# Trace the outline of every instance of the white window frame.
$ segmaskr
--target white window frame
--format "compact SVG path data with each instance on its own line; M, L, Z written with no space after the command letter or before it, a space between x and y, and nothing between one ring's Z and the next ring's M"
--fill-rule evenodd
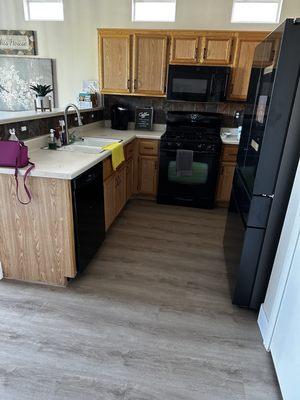
M177 0L132 0L132 22L161 22L174 23L176 20L177 4ZM167 20L163 19L159 20L151 20L147 19L145 20L139 19L135 19L135 8L136 2L139 3L174 3L175 5L175 11L174 20Z
M64 20L64 1L62 0L23 0L24 16L26 21L32 21L51 22L63 22ZM62 5L62 18L35 18L31 17L30 13L30 9L29 4L31 3L41 3L39 4L46 3L61 3Z
M280 20L281 13L283 0L233 0L231 18L231 23L236 24L275 24L279 22ZM236 3L277 3L279 6L277 11L276 20L271 22L269 21L250 21L252 20L246 21L233 21L232 19L233 17L234 7Z

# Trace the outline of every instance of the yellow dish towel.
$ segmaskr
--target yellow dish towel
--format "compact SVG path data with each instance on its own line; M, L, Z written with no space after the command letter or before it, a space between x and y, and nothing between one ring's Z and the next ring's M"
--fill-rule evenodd
M123 145L120 143L112 143L108 145L101 147L105 150L108 150L112 152L112 164L113 170L116 170L119 165L125 160L124 153Z

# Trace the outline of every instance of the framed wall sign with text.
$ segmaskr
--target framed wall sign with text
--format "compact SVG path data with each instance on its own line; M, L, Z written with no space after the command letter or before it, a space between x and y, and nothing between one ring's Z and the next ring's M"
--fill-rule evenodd
M37 53L35 31L19 30L0 30L0 55L36 55Z
M140 130L152 130L153 122L153 107L136 107L135 124L135 129Z

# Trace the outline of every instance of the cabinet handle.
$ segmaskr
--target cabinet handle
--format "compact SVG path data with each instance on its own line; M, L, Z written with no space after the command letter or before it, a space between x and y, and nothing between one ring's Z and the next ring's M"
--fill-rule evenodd
M131 79L128 79L127 83L127 87L129 91L131 87Z
M137 88L137 79L134 79L134 90L138 89Z
M220 175L223 175L224 173L224 166L221 167Z
M203 60L205 60L207 56L207 48L204 48L203 51Z
M144 149L147 150L154 150L154 148L152 147L148 147L144 146Z
M197 62L198 56L198 49L196 46L195 51L194 57Z

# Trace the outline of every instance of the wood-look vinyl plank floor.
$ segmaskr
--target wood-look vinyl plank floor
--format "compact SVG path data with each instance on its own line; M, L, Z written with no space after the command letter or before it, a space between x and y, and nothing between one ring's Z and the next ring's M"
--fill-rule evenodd
M147 201L131 200L108 233L105 242L84 274L73 282L65 289L5 281L0 282L0 400L224 400L277 400L281 399L271 357L263 348L256 321L257 317L254 312L237 308L231 304L222 244L226 213L222 209L204 210L158 205Z

